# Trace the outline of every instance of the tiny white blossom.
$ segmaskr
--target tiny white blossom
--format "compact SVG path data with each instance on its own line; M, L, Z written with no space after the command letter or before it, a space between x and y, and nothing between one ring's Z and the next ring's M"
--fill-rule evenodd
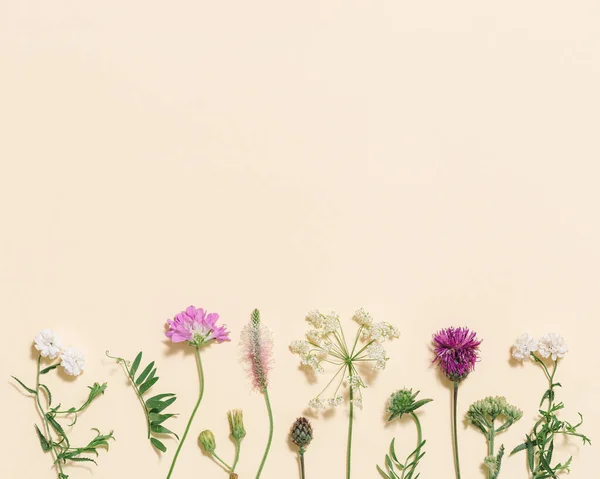
M324 373L324 370L320 363L320 362L316 356L309 354L302 357L301 362L302 365L307 366L311 368L316 372L321 374Z
M362 326L370 327L373 323L373 320L369 313L367 312L362 308L356 310L352 319Z
M324 320L322 316L318 310L312 310L307 314L306 319L313 327L317 328L321 328L324 324Z
M41 356L51 359L55 359L59 354L62 348L62 343L60 337L55 332L50 329L44 329L37 334L34 339L35 343L35 348L39 351Z
M379 323L374 323L369 327L365 327L362 333L362 337L366 340L380 342L384 342L385 340L398 338L400 336L400 332L397 328L386 322L381 322Z
M524 333L516 340L513 346L512 351L512 358L522 361L530 358L532 353L538 350L538 341L527 333Z
M343 398L340 394L328 399L328 403L330 407L334 407L338 406L343 403Z
M362 410L363 408L363 403L362 398L355 398L357 399L353 399L352 402L355 406Z
M294 340L290 345L290 349L292 353L297 354L303 355L308 353L310 349L310 344L306 341L300 340Z
M332 311L325 317L324 322L324 329L326 333L330 333L335 331L340 328L339 320L339 316L336 312Z
M309 407L316 409L325 409L325 406L318 396L317 398L314 398L309 401Z
M66 374L73 376L78 376L82 373L85 368L85 359L83 353L79 350L75 348L67 347L60 355L61 365L64 369Z
M385 369L387 361L386 352L384 348L379 344L376 343L371 345L367 348L367 355L370 359L375 360L376 364L375 363L374 369L379 370Z
M360 376L354 374L349 376L348 377L347 379L349 387L354 391L357 391L359 388L363 386L362 380L361 380Z
M555 361L559 358L563 358L568 351L568 349L563 337L554 333L550 333L540 338L538 346L538 351L543 358L551 357Z

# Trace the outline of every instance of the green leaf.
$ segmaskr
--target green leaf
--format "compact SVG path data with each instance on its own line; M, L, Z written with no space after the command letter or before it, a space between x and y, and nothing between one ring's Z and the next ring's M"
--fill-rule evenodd
M132 364L130 370L130 375L132 379L133 379L142 359L142 352L139 352Z
M40 371L40 375L42 375L46 374L51 371L57 368L59 364L58 363L47 367Z
M157 424L161 424L168 419L174 416L176 414L167 414L151 413L150 412L149 417L152 423Z
M161 451L162 452L166 452L167 449L165 445L159 440L153 437L150 440L152 445L157 449Z
M175 397L170 397L172 398L165 400L167 401L156 401L148 400L146 403L147 408L151 411L156 412L160 412L167 408L170 405L175 402L177 398Z
M66 438L66 434L63 428L62 427L51 414L47 413L46 416L45 416L49 423L59 436Z
M48 441L44 435L42 433L36 423L34 426L37 434L43 451L45 452L50 451L51 447Z
M47 395L48 399L48 406L51 406L52 402L52 395L49 389L46 385L42 384L38 385L42 388L43 388Z
M162 434L167 434L176 435L174 432L159 424L151 424L151 431L155 433Z
M149 389L158 381L159 377L155 377L151 379L150 379L145 382L140 386L139 387L140 394L143 394Z
M38 393L36 391L26 386L24 383L14 376L10 376L14 379L28 392L35 395Z
M153 368L155 364L153 360L151 363L149 363L140 375L135 382L138 386L143 383L146 378L150 372Z
M534 452L533 443L528 437L527 446L527 458L528 466L531 472L533 472L534 468Z

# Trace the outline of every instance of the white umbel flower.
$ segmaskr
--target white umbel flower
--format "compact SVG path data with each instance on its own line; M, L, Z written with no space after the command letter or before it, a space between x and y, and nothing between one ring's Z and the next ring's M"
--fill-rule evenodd
M78 376L82 373L85 368L85 360L84 356L82 352L76 348L68 347L60 354L61 364L64 369L66 374L73 376Z
M538 350L541 356L545 358L551 357L555 361L559 358L563 358L568 351L568 349L563 337L554 333L550 333L540 338L538 346Z
M513 345L512 352L512 357L517 360L522 361L526 359L530 359L532 353L538 350L538 340L537 340L528 334L524 333L518 338Z
M40 352L41 356L51 359L55 359L59 355L62 348L62 343L60 337L55 332L50 329L44 329L36 335L34 340L36 349Z

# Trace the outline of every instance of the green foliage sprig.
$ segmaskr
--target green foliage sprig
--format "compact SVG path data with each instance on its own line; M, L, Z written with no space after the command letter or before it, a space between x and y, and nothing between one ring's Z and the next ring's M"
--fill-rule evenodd
M401 419L403 415L407 414L414 420L417 431L417 447L409 454L404 462L400 462L396 454L395 447L395 438L391 441L388 454L386 455L385 462L386 473L380 466L376 466L378 471L385 479L417 479L421 474L416 472L418 464L425 454L423 448L427 441L422 439L422 430L420 422L415 412L420 407L432 401L432 399L427 399L415 400L420 391L413 393L411 389L404 389L394 392L390 398L388 410L390 414L388 422L396 419Z
M513 424L521 418L523 414L521 410L507 402L505 397L487 397L481 400L475 402L470 406L466 416L467 420L481 431L484 435L488 444L488 454L484 461L484 463L488 469L488 479L497 479L500 473L502 461L505 451L503 443L496 454L495 449L495 439L496 435L506 430ZM502 423L497 427L497 421Z
M132 362L128 361L123 358L110 356L107 350L106 355L110 358L116 360L118 364L122 365L127 377L139 400L143 408L147 426L147 437L154 448L162 452L166 452L167 448L165 444L155 436L166 435L171 435L179 439L178 435L164 426L163 423L167 420L176 415L175 413L165 413L166 408L175 402L177 398L174 393L165 393L156 395L146 399L145 394L158 382L159 378L156 374L157 370L154 360L145 366L141 373L136 376L141 364L143 353L140 351Z
M27 386L19 379L12 376L23 389L35 399L36 406L42 420L42 428L34 424L35 431L44 453L50 453L53 458L53 463L57 470L58 479L68 479L68 475L64 471L63 467L71 463L90 462L96 464L95 458L98 454L98 449L109 449L109 440L114 440L113 431L107 434L103 434L97 429L92 429L97 434L84 446L72 446L67 430L75 425L79 414L83 411L97 398L102 395L107 387L106 383L101 384L97 383L88 387L90 391L86 400L80 407L61 408L61 404L53 405L53 396L48 385L41 382L43 376L56 369L60 363L53 364L41 370L41 361L42 357L40 354L37 361L36 385L34 389ZM71 422L65 426L61 421L70 417Z

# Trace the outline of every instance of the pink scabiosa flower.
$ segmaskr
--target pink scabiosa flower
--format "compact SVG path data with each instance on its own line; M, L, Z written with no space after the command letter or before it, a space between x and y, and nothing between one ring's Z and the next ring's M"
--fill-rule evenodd
M190 306L185 310L179 313L172 319L166 320L169 328L165 335L175 343L187 341L191 345L200 346L215 341L219 343L226 341L230 341L229 332L225 326L217 326L216 323L219 318L219 313L208 313L203 309Z
M269 418L269 434L266 448L255 479L260 477L267 459L270 450L273 434L273 416L269 396L268 388L269 382L268 375L272 366L273 344L272 333L266 326L261 323L259 309L254 309L249 322L242 330L240 343L242 350L242 358L246 365L247 371L253 387L257 391L263 394L265 399Z
M460 470L458 446L457 431L457 411L458 389L459 383L465 379L474 369L475 365L479 358L478 354L481 341L477 337L476 333L465 327L450 327L436 332L433 336L434 353L435 355L433 362L438 364L441 371L454 385L453 408L453 431L455 467L456 479L460 479Z
M188 434L194 418L202 400L204 391L204 381L203 368L200 353L200 347L216 342L219 343L230 340L229 335L229 331L223 326L218 326L216 323L220 316L216 313L207 313L204 309L190 306L185 310L179 313L172 319L167 320L168 329L165 334L174 343L188 342L189 346L194 346L198 368L199 386L199 392L197 401L188 421L185 431L179 443L171 464L167 477L169 479L173 472L179 454Z

